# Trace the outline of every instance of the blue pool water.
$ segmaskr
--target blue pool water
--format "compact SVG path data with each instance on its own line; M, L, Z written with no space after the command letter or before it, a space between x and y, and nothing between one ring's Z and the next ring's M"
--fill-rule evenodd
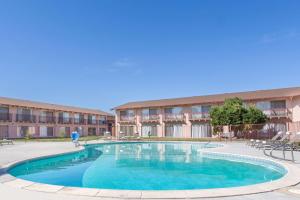
M9 173L19 178L42 183L68 186L111 189L148 190L168 190L201 189L232 187L250 185L275 180L280 178L286 173L284 169L271 163L263 163L245 160L220 158L208 154L202 153L203 148L212 148L216 145L199 143L146 143L142 142L140 143L113 143L93 145L87 145L84 151L58 156L25 162L10 169Z

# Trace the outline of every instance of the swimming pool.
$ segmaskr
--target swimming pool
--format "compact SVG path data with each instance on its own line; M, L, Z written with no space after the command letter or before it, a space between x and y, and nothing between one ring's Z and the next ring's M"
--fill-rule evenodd
M93 145L87 145L83 151L47 158L28 161L14 167L9 170L10 174L19 178L35 182L73 187L99 188L106 189L133 190L185 190L235 187L250 185L272 181L283 177L287 172L284 167L271 161L256 159L252 159L240 156L232 156L202 151L208 148L213 148L219 146L215 144L172 142L138 142L136 143L109 143Z

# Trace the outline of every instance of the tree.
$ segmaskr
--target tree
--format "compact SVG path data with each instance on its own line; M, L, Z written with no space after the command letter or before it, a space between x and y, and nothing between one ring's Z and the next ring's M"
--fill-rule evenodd
M226 115L224 111L223 107L219 106L214 106L216 107L212 107L210 110L211 123L213 127L213 134L219 134L223 131L223 127L222 126L226 123L227 119L225 119Z
M248 130L258 130L262 128L265 123L266 123L268 119L266 115L260 110L253 106L251 106L248 108L248 112L244 114L243 118L243 122L245 125L245 129Z
M226 126L234 126L234 131L238 131L243 129L242 125L249 124L264 124L267 120L267 118L265 114L260 110L252 106L251 106L247 108L245 107L242 100L236 97L231 99L226 99L223 105L213 107L210 111L211 123L213 127L218 127L216 130L217 132L221 130L220 129L219 127Z

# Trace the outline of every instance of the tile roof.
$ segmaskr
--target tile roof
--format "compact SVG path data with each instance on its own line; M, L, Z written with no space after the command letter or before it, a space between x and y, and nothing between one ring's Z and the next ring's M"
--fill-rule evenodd
M0 97L0 104L4 105L17 106L26 107L43 109L50 110L63 111L70 112L74 112L90 114L103 115L112 115L110 113L95 109L82 108L78 107L68 106L54 104L48 103L38 102L26 100L17 99L4 97Z
M300 96L300 87L294 87L290 88L284 88L278 89L262 90L242 92L232 93L217 94L213 95L199 96L188 97L178 98L167 99L155 100L143 101L131 102L118 106L114 108L115 110L124 109L140 108L153 107L177 106L190 105L194 104L218 103L222 102L226 99L236 97L238 97L244 100L259 100L277 98L284 98L296 96Z

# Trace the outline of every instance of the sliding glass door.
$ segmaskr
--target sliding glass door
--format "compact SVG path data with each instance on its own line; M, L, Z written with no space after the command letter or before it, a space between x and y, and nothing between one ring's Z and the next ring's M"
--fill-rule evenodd
M165 136L168 137L180 138L183 137L183 126L180 124L166 124L165 129Z
M150 136L157 136L157 126L155 125L143 125L142 128L142 137L148 137L150 133Z
M202 124L193 124L192 127L192 138L202 138L211 137L211 133L212 131L211 126L207 123L202 123L204 124L200 123Z

